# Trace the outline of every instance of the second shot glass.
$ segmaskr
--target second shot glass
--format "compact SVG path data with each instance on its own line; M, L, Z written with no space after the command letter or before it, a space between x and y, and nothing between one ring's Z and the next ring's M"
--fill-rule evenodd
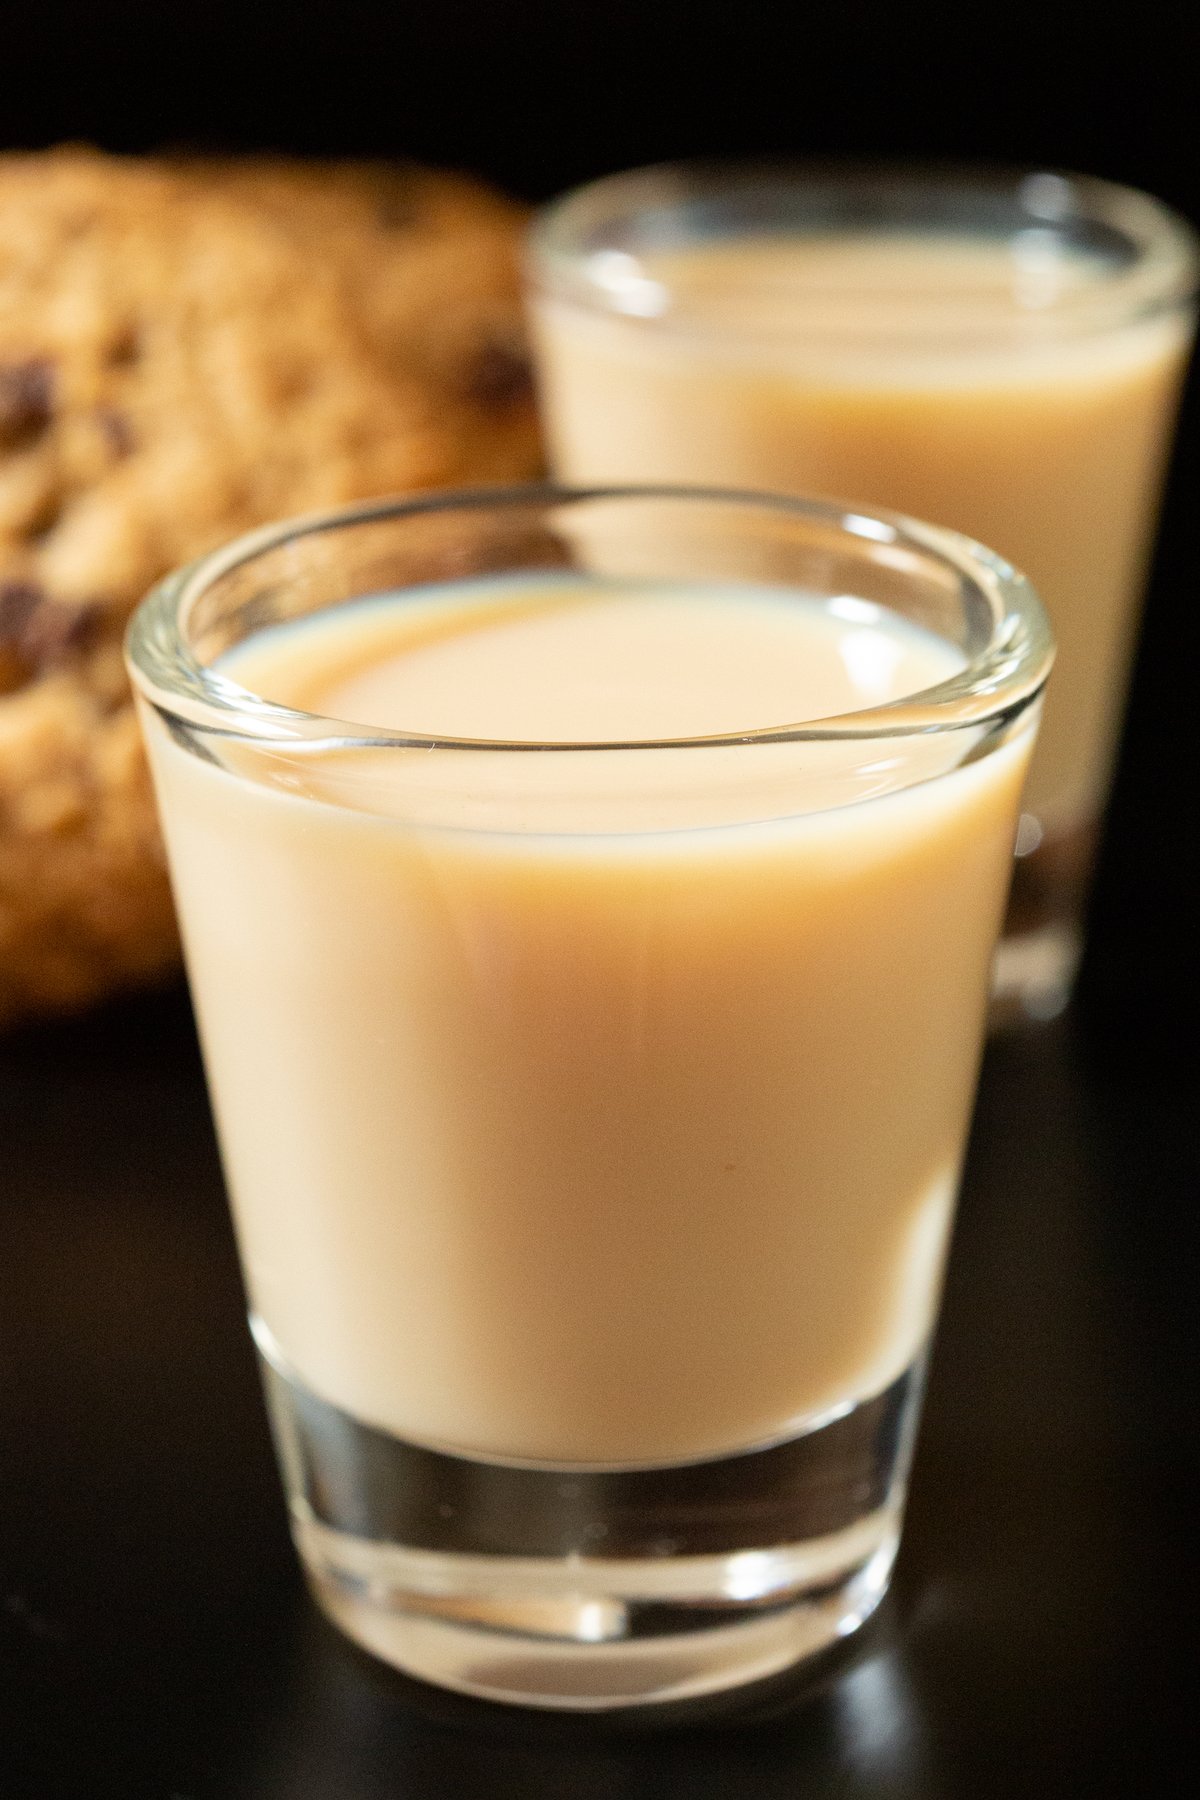
M930 519L991 546L1027 573L1048 606L1060 652L1057 673L1025 799L1009 912L994 971L993 1020L1052 1017L1068 1000L1079 956L1088 884L1114 760L1166 453L1194 323L1196 243L1188 227L1152 197L1098 180L1033 171L695 164L650 169L604 179L547 207L531 233L527 272L554 473L566 481L691 481L817 494Z

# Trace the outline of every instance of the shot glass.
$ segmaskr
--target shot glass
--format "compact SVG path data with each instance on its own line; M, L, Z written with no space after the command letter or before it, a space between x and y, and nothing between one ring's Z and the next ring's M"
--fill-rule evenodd
M530 297L554 473L565 481L706 481L826 496L896 509L964 532L1010 558L1034 582L1051 616L1060 658L1021 819L1009 912L994 970L996 1023L1054 1016L1068 1002L1079 957L1090 872L1112 772L1164 464L1194 323L1197 255L1192 231L1151 197L1097 180L1038 171L726 165L665 166L602 180L548 206L534 227L528 250Z
M164 582L135 617L128 650L161 811L259 1355L299 1554L319 1604L357 1642L409 1673L480 1696L544 1707L601 1708L687 1698L748 1682L795 1664L861 1624L887 1588L968 1120L1023 781L1052 650L1044 615L1025 581L979 546L932 527L807 501L703 491L532 489L402 499L280 525L241 540Z

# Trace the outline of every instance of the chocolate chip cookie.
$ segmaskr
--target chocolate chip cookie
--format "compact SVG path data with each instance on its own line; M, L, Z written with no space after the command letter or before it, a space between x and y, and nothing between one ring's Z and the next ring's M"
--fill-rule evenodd
M515 249L521 209L470 179L412 167L249 160L123 159L76 148L0 158L0 1021L77 1006L173 967L178 953L165 872L120 650L128 614L160 575L237 533L273 518L389 492L462 482L518 479L537 472L540 455L519 312Z

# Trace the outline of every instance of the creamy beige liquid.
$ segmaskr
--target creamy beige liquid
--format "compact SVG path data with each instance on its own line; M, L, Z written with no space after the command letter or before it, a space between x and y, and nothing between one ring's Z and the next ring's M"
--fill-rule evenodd
M253 1310L299 1378L328 1401L410 1440L500 1456L633 1463L698 1457L752 1445L883 1387L912 1362L930 1330L974 1082L990 954L1001 911L1030 731L964 768L954 736L843 745L823 761L816 746L527 752L375 748L261 753L212 742L227 767L194 755L149 716L147 728ZM862 708L940 681L961 665L952 648L851 597L822 607L794 596L514 582L359 604L255 638L224 665L234 679L277 701L407 732L569 740L729 731Z
M1056 252L1044 233L1028 232L1007 243L906 236L818 239L753 239L640 258L610 272L615 287L649 316L623 316L541 296L534 303L542 391L556 472L573 482L672 480L817 494L887 507L960 530L1003 554L1028 575L1050 611L1058 647L1055 677L1026 801L1051 829L1090 821L1102 805L1120 718L1131 639L1164 459L1190 333L1190 320L1171 315L1046 339L1048 311L1095 288L1095 265Z

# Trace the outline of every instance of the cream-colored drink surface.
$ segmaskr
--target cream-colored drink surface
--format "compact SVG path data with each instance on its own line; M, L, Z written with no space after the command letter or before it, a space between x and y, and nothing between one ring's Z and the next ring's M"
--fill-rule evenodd
M1003 554L1028 575L1050 611L1059 652L1026 802L1053 828L1089 821L1102 803L1122 709L1127 664L1164 459L1190 335L1189 320L1173 315L1046 334L1045 319L1096 292L1102 265L1055 250L1052 235L1027 231L1008 241L909 235L747 239L644 255L612 279L633 284L632 302L647 316L625 316L542 296L533 301L542 394L556 472L571 482L682 481L817 494L894 509L962 531Z
M370 748L261 755L210 744L229 766L197 756L149 718L148 733L253 1311L301 1382L357 1417L409 1439L469 1452L566 1462L650 1463L718 1454L761 1442L887 1385L918 1355L930 1329L973 1088L992 944L1000 918L1029 733L961 769L944 746L938 777L862 800L847 772L817 774L811 808L806 747L508 752ZM222 664L231 678L277 701L401 733L589 739L741 730L852 710L940 682L962 666L956 650L860 602L838 611L791 595L508 580L437 595L376 599L261 635ZM861 764L902 764L912 739L855 746ZM647 812L639 790L662 763L673 771ZM735 804L721 789L736 765Z

